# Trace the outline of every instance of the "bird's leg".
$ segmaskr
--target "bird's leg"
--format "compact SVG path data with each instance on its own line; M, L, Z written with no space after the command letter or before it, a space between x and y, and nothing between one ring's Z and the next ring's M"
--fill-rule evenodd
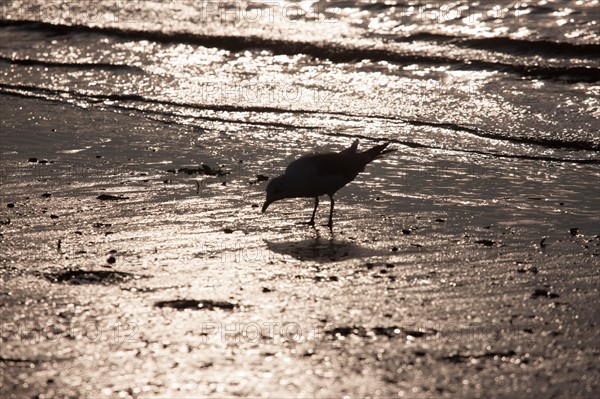
M319 202L319 199L317 195L315 198L315 204L311 219L310 220L308 223L308 225L313 226L315 225L315 221L314 220Z
M330 199L330 212L328 224L327 226L330 228L331 231L333 224L333 218L334 200L332 196L333 195L329 195Z

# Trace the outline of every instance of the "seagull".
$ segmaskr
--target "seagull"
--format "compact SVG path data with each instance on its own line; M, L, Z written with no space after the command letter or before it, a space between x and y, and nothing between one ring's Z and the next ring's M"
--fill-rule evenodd
M340 189L355 179L358 174L364 170L365 166L374 160L380 158L387 153L395 151L395 149L386 149L390 142L377 145L363 152L357 152L359 141L357 138L350 147L338 152L307 155L300 158L289 164L283 175L276 177L266 187L266 200L262 208L263 214L271 203L287 198L308 197L314 197L315 203L311 219L307 224L311 226L316 225L314 220L319 202L319 196L327 194L330 199L330 212L327 226L332 230L333 224L334 194Z

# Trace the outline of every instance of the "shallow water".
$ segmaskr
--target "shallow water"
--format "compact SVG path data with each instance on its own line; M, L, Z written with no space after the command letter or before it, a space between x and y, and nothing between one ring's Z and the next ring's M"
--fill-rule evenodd
M594 159L596 154L586 151L555 154L557 148L598 151L599 85L600 77L597 30L598 2L555 1L536 4L510 3L500 6L492 2L432 4L342 2L338 3L298 3L188 2L125 2L115 11L115 2L69 3L10 2L3 5L0 52L3 68L1 88L5 92L118 108L136 109L192 127L206 117L266 124L287 124L342 135L371 137L452 149L488 148L490 152L567 159ZM327 7L336 10L335 17L325 19ZM304 8L306 13L292 13Z

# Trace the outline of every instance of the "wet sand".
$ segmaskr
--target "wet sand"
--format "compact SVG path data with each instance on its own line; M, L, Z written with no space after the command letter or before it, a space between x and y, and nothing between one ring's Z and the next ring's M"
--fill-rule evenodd
M399 151L369 167L355 182L338 192L333 234L326 227L311 228L297 224L310 218L312 200L291 200L274 204L264 216L260 211L266 183L257 175L276 176L294 157L313 149L339 150L350 145L350 138L325 136L311 130L289 136L289 128L207 122L196 129L129 114L2 95L0 225L1 388L3 397L345 397L599 397L599 254L597 164L546 163L543 169L527 159L503 159L432 149L397 146ZM318 215L320 224L326 223L328 204L323 200ZM228 175L205 174L220 169Z

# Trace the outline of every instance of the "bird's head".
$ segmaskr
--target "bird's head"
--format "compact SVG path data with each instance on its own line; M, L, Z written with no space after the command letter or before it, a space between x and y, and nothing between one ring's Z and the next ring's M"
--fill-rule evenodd
M292 196L289 192L287 182L284 175L277 177L270 181L266 188L266 194L267 192L266 200L262 208L262 212L265 212L269 205L274 202L285 198L289 198Z

